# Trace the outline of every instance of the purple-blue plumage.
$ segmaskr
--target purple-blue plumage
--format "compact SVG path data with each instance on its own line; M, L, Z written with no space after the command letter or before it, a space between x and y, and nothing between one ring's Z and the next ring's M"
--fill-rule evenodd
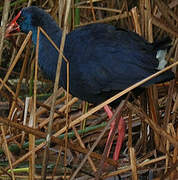
M67 35L64 50L64 54L70 63L70 93L74 96L78 97L91 103L98 104L122 90L147 77L158 71L159 60L156 57L159 50L163 47L161 44L157 45L149 43L137 34L136 33L121 29L117 29L111 25L105 24L92 24L78 28ZM23 9L21 13L22 20L18 22L21 30L27 33L31 30L33 31L33 41L36 45L37 27L41 26L59 47L62 33L61 30L52 18L42 10L36 7L29 7ZM40 35L39 60L39 65L44 72L51 80L55 79L58 54L54 47L50 43L41 33ZM170 80L174 78L172 71L168 71L149 81L140 87L142 88L153 84ZM60 85L66 89L66 65L64 60L61 69L61 74Z

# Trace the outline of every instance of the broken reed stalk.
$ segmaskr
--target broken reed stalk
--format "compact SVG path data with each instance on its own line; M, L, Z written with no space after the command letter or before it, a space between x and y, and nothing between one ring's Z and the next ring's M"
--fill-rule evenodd
M154 2L157 4L157 5L159 9L164 17L164 19L165 17L167 21L176 28L173 23L170 22L174 22L172 19L172 18L178 22L178 16L172 11L171 11L170 7L165 4L162 0L158 0Z
M93 7L94 10L99 10L113 12L118 13L122 13L122 11L117 9L107 8L94 6ZM74 5L74 8L85 9L91 9L91 6L82 6Z
M97 21L96 20L95 12L93 6L93 1L92 0L88 0L90 1L90 6L93 18L93 21Z
M147 166L155 163L166 159L166 155L160 157L147 161L145 161L141 163L136 164L137 169L142 168L145 166ZM131 166L127 166L123 168L121 168L118 170L104 175L103 177L105 178L113 176L118 176L116 175L121 174L129 172L131 170L132 170Z
M1 82L3 86L4 84L4 86L15 98L16 95L15 94L7 84L3 82L3 81L0 77L0 82ZM21 99L17 97L17 100L23 107L24 103Z
M50 143L51 141L52 128L53 120L55 105L56 98L59 81L61 68L62 61L63 55L62 57L62 53L60 53L59 55L57 67L56 72L56 76L55 81L53 95L54 93L52 101L50 114L49 118L50 118L48 126L48 130L46 140L46 147L44 153L43 162L42 175L41 173L42 179L45 179L46 177L46 171L48 159ZM71 2L71 0L68 0L66 6L66 10L65 15L64 26L61 41L60 48L60 52L62 52L64 48L67 31L68 18L70 10ZM68 129L68 113L67 111L66 118L67 116L66 125L66 132ZM66 135L65 142L67 143L67 137ZM65 158L63 159L66 159L66 150L65 153ZM64 160L64 164L66 164L66 160ZM67 144L65 146L67 150ZM67 82L67 86L68 84L70 82ZM64 176L66 177L66 172ZM68 106L67 104L67 108L68 110ZM67 73L68 74L70 72L67 72ZM68 70L68 68L66 69Z
M138 180L137 172L136 159L135 151L133 147L132 146L129 150L130 156L130 160L132 172L132 180Z
M32 113L33 111L32 118L32 124L31 124L33 128L36 128L36 107L37 101L36 103L37 99L36 101L37 95L37 80L38 66L38 62L39 46L39 42L40 30L38 26L37 31L37 42L36 47L35 60L35 64L34 81L34 89L33 96ZM35 152L33 152L29 159L29 164L30 168L29 177L31 180L34 180L35 170L35 163L36 165L35 160ZM29 151L33 150L35 147L35 136L31 134L29 134Z
M79 98L73 97L75 98L71 98L73 99L67 103L69 104L66 104L60 108L57 112L60 113L64 113L67 107L67 105L70 106L79 100L77 99ZM39 124L38 127L41 128L45 126L49 121L49 118L46 119ZM56 118L58 115L59 114L55 113L53 118Z
M35 136L33 134L29 133L28 135L29 139L29 152L31 152L32 151L32 153L30 157L29 158L29 178L33 180L34 180L35 170L34 163L35 165L35 152L31 150L33 150L35 147ZM29 121L29 125L27 126L32 127L33 127L34 121L34 116L35 112L33 104L34 104L33 100L35 100L31 97L30 97L32 104L30 115Z
M1 130L3 138L4 143L3 141L4 145L5 143L5 152L7 153L5 153L7 157L9 164L11 172L11 176L13 177L10 177L14 180L15 180L15 178L13 170L12 162L10 154L8 147L7 141L6 138L4 129L3 125L0 125L1 126Z
M20 90L21 85L23 78L25 70L27 65L28 59L30 52L30 42L31 44L30 40L29 43L28 41L29 45L27 45L27 47L24 60L23 62L22 69L20 73L20 75L18 83L16 89L15 96L14 96L10 111L8 117L8 119L11 119L12 114L16 105L16 101L18 97Z
M163 122L163 126L166 130L166 128L169 122L170 118L170 116L172 108L172 102L174 90L175 84L175 80L171 80L173 81L170 81L170 83L169 87L167 100L165 112L165 114L162 124Z
M6 118L4 118L0 117L0 123L3 123L8 126L19 129L24 131L28 134L30 133L36 136L36 137L45 138L46 138L47 134L48 133L44 133L36 129L31 128L27 126L22 125L15 122L11 121ZM73 143L68 142L68 148L78 152L80 152L85 154L89 152L89 150L87 149L85 149L77 145L71 144ZM56 143L63 147L65 147L65 141L58 138L59 137L52 136L51 138L52 142ZM93 152L89 155L92 157L96 159L102 160L102 156L97 153ZM114 160L107 158L106 161L109 164L113 166L117 167L117 162L114 161ZM46 143L47 142L44 142L42 143L36 147L34 148L36 149L31 151L36 151L42 148L43 148ZM33 152L29 152L23 156L23 160L27 158Z
M128 102L127 105L128 108L133 110L141 117L143 117L143 120L153 129L156 134L157 132L157 134L162 136L171 142L174 147L178 147L178 140L177 140L170 135L163 129L158 125L151 119L150 119L144 111L140 108Z
M31 97L26 97L25 100L24 110L23 119L23 125L26 125L27 123L27 118L28 112L30 112L32 111L28 109L32 106L30 106L31 104ZM26 132L22 131L21 144L21 145L24 144L25 138L25 133Z
M61 158L62 147L60 147L58 153L57 159L55 165L55 167L53 169L52 176L52 180L53 180L56 173L57 168L60 160Z
M64 177L68 176L67 175L67 167L66 169L67 165L67 151L68 135L68 131L70 122L69 113L69 63L67 63L67 83L66 98L66 112L65 110L66 118L66 125L67 129L66 127L65 138L65 147L64 160L65 172ZM67 20L66 22L66 27L67 25ZM68 7L69 9L71 8L69 7ZM62 56L60 57L62 58ZM62 61L62 59L60 60Z
M169 28L170 27L166 24L160 19L159 19L156 17L152 15L151 18L151 20L153 24L161 29L162 29L168 33L171 33L173 36L178 37L178 32L173 29Z
M83 143L82 139L79 134L76 128L73 126L72 128L75 134L75 136L76 136L79 143L82 148L86 148L84 143ZM88 160L90 165L93 171L96 172L97 170L94 163L89 155Z
M67 62L65 63L69 63L69 62L65 56L64 56L62 51L60 50L62 49L59 49L52 39L51 39L45 31L40 27L39 27L41 32L43 33L50 42L58 52L58 53L62 55L62 58Z
M46 143L44 142L42 143L30 151L29 151L24 155L17 160L13 163L12 164L13 168L25 160L29 158L29 156L33 155L31 154L37 152L38 151L44 147ZM6 167L6 170L10 169L8 168L10 167Z
M104 23L109 22L114 20L118 21L117 20L126 18L131 15L130 13L126 12L123 13L118 15L105 18L104 18L100 20L93 21L86 23L82 23L79 25L74 27L79 27L84 26L89 24L98 23Z
M175 164L177 159L178 153L178 148L175 147L174 149L173 156L173 161L172 159L173 163L174 164ZM177 130L177 135L176 133L173 126L172 126L171 130L174 138L176 138L178 141L178 127ZM171 174L172 180L174 180L175 179L176 171L175 169Z
M133 19L134 25L135 25L135 29L136 33L140 35L141 37L142 32L141 34L141 30L138 16L137 10L136 6L135 8L132 8L131 11Z
M58 10L59 22L58 22L60 29L62 26L62 20L63 14L65 7L65 0L60 0L60 7L59 5Z
M8 0L4 0L4 5L3 10L1 23L0 36L0 66L2 62L2 53L4 48L3 47L4 42L4 38L6 27L7 22L8 18L9 11L10 5L10 1Z
M168 169L169 157L169 155L170 143L167 139L166 144L166 158L165 165L165 169L164 173L166 173ZM167 129L167 133L170 134L170 124L168 124Z
M119 112L121 111L125 103L124 103L125 101L123 100L120 104L116 111L115 112L112 117L107 124L100 134L97 139L92 146L81 162L78 166L78 167L72 175L70 179L70 180L74 180L74 179L80 170L81 169L88 158L90 156L91 156L92 153L95 148L105 133L108 128L109 128L112 121L117 118L120 119L120 114ZM102 166L103 157L105 162L106 162L105 159L106 158L102 156L101 160L101 164ZM99 177L100 173L99 175L96 175L96 178ZM106 149L105 149L106 151L108 150ZM118 115L119 117L117 117ZM104 152L103 154L105 154Z
M28 2L27 7L31 6L32 2L32 0L28 0Z
M11 73L14 67L18 61L23 51L30 39L32 34L31 30L27 35L20 48L15 58L8 71L6 74L6 75L3 80L2 84L0 86L0 90L1 90L4 84L8 80L9 76Z
M154 87L149 87L148 92L149 99L148 97L149 105L149 109L151 117L154 122L159 125L158 117L157 112L155 99L155 95L153 91L154 91ZM156 148L158 148L160 151L162 148L162 146L160 146L161 141L160 140L160 136L157 135L159 134L154 134L154 141ZM145 132L147 132L147 128L146 127ZM143 123L145 123L145 126L146 124L143 120ZM146 110L145 111L146 113Z
M40 106L37 110L36 114L37 118L41 116L40 115L46 112L47 111L44 107ZM52 98L53 95L51 95L48 99L43 102L43 105L49 106L50 108L51 104ZM59 88L57 94L57 96L61 96L64 90L62 89L64 88ZM65 99L64 100L65 96L64 98L59 99L62 100L60 102L62 103Z

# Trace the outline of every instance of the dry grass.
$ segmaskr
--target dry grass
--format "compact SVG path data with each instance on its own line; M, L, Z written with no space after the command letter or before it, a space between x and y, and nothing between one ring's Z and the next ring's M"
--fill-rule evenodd
M177 89L177 82L175 81L150 87L147 92L147 96L143 96L135 100L132 104L126 101L125 105L121 107L123 116L127 124L127 132L119 161L117 162L109 158L105 157L106 153L103 153L103 148L106 141L107 132L109 125L100 126L101 122L107 122L107 118L101 109L106 105L150 79L172 67L176 74L176 69L178 53L177 39L178 35L177 27L178 21L177 9L178 5L178 0L158 0L154 1L144 0L135 1L119 0L90 0L72 1L70 14L67 26L64 26L65 23L64 16L66 12L65 0L61 0L59 7L57 0L48 0L44 1L34 1L33 4L45 8L66 31L70 31L76 27L85 25L91 23L110 23L118 27L129 29L136 32L151 42L169 36L173 39L173 44L168 55L168 61L173 64L163 70L137 83L99 105L95 107L90 106L86 113L86 105L76 98L71 97L61 89L55 89L54 93L47 99L46 95L41 101L38 95L48 91L49 83L43 80L37 67L37 62L30 53L30 43L31 32L26 36L19 34L13 38L12 44L5 39L4 46L0 49L3 52L1 70L5 70L4 76L0 74L0 108L1 112L0 116L1 128L1 147L2 161L5 157L8 164L1 165L0 178L17 179L41 179L41 171L34 165L42 165L43 155L44 149L48 156L43 165L43 172L42 176L51 179L56 179L60 177L66 179L86 179L103 178L115 175L119 175L124 179L131 179L147 178L153 176L154 179L165 179L176 180L178 172L178 138L177 115L178 104ZM11 1L11 9L9 13L9 20L15 15L20 8L31 5L32 1L21 1ZM51 135L52 147L46 146L46 142L41 139L46 139L47 133ZM28 91L33 91L33 95L30 99L25 101L24 97L28 96ZM28 167L25 172L20 166L24 162ZM106 159L108 167L103 169L102 162ZM16 85L12 84L12 77L18 80ZM74 131L72 137L67 138L67 133ZM11 148L15 143L18 152ZM29 148L24 146L24 142L29 142ZM34 79L34 85L31 89L32 83L28 83ZM35 141L42 140L35 146ZM78 13L77 7L81 10L79 16ZM15 67L20 66L20 71ZM47 83L47 88L42 85ZM15 171L7 171L12 168ZM22 79L26 79L25 84ZM51 166L46 167L46 163ZM56 138L59 136L64 139ZM32 62L30 66L28 62ZM83 129L84 121L86 121ZM51 105L53 108L51 112ZM47 125L51 122L50 126Z

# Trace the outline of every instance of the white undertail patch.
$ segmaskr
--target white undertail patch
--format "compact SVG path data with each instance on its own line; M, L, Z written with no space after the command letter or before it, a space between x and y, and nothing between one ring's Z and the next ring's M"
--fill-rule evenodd
M160 70L164 69L167 63L166 59L165 59L167 52L167 50L158 50L156 56L157 60L158 58L159 64L157 68L159 70Z

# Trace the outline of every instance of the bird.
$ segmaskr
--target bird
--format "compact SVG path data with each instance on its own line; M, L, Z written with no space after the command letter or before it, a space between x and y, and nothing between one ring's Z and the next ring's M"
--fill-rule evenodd
M90 103L97 105L132 85L157 72L165 67L167 63L165 59L167 50L170 46L170 41L166 39L159 42L150 43L136 33L122 28L117 28L111 24L97 23L93 23L77 28L66 35L66 39L63 53L69 62L69 91L72 95ZM62 30L49 14L42 9L35 6L31 6L29 7L23 8L11 22L6 30L6 37L10 36L15 32L22 32L27 33L32 30L32 40L35 46L37 43L37 28L41 27L59 48L62 35ZM43 72L53 81L55 80L56 72L56 68L58 60L58 52L49 41L44 34L40 33L39 40L39 65ZM171 80L175 77L173 71L169 70L165 72L141 85L141 86L133 90L134 94L138 95L147 87L154 84ZM125 132L125 124L123 119L121 116L118 127L118 133L120 137L117 141L115 152L114 160L118 160L121 146L122 144ZM60 76L59 85L66 89L67 80L66 63L64 59L62 62ZM112 117L113 113L108 105L104 107L110 119ZM113 107L119 103L121 98L118 99L111 104ZM115 121L113 121L109 135L111 134Z

